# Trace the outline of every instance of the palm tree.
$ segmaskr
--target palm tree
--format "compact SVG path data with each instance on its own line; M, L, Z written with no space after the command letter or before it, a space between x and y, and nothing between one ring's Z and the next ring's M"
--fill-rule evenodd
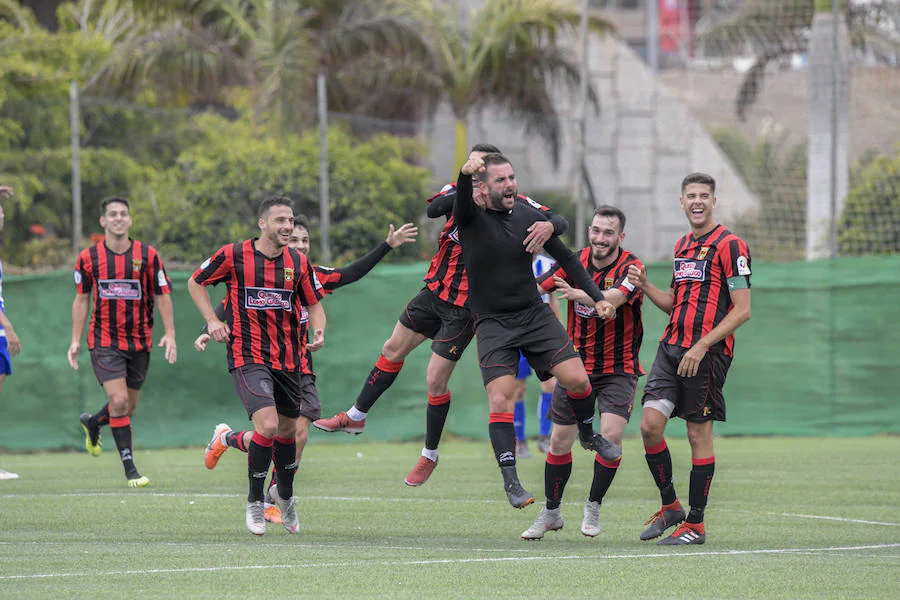
M539 136L548 144L552 157L558 162L560 142L560 126L554 96L561 89L576 93L580 82L578 65L563 42L567 36L574 39L581 14L571 4L557 0L487 0L466 18L462 19L443 3L432 0L409 0L423 19L433 49L428 60L403 72L411 87L418 90L426 106L432 111L440 101L448 101L456 122L455 154L457 164L464 162L468 150L467 117L490 106L503 109L524 124L526 131ZM605 32L611 29L610 23L592 16L589 24L593 32ZM592 87L588 92L596 107L596 95Z
M711 17L706 23L698 24L697 40L699 52L709 55L733 56L751 51L755 61L744 78L735 103L735 110L739 119L744 120L748 109L754 103L762 89L767 68L774 62L794 54L805 54L809 52L815 15L830 13L833 7L830 0L747 0L740 9L724 18ZM894 60L900 55L900 10L889 0L875 0L863 3L838 0L853 45L858 48L870 50L877 59Z
M225 102L226 90L237 85L249 89L256 116L270 120L277 129L298 129L309 122L315 94L315 76L325 73L334 110L347 109L342 100L356 98L358 63L371 56L383 58L428 50L413 17L394 0L175 0L163 2L135 2L136 7L149 13L152 24L121 47L114 58L98 76L104 88L121 94L137 93L150 85L160 90L174 90L175 96L161 99L189 104ZM379 62L368 60L369 70Z

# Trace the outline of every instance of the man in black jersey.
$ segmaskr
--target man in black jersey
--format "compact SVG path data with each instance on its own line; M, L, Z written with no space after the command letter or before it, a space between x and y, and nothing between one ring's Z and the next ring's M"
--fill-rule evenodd
M522 243L533 223L547 218L540 211L516 201L517 187L514 171L508 159L499 154L487 154L482 158L472 154L459 173L453 215L459 227L463 259L469 278L469 300L475 323L480 367L490 406L489 436L504 480L504 488L512 507L520 508L534 502L534 497L523 488L517 477L513 417L516 387L515 378L521 351L542 381L554 376L566 390L577 419L581 444L587 449L595 449L605 460L617 460L621 455L619 448L592 430L594 412L590 383L582 361L563 327L539 296L531 265L532 258ZM604 319L613 318L615 310L586 272L578 259L556 235L543 244L545 251L561 265L577 285L591 296L598 314ZM479 189L486 195L486 204L483 210L473 202L473 178L477 173Z

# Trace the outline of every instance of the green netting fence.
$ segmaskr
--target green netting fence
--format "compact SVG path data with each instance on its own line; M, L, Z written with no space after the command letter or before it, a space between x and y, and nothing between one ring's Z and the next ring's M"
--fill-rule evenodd
M900 314L900 256L837 259L812 263L754 265L752 319L737 332L736 356L725 388L729 421L716 427L721 435L864 435L900 432L900 405L895 398L900 385L900 342L896 333ZM93 375L86 350L82 353L79 371L73 371L65 360L71 332L72 275L68 273L9 277L3 282L8 312L23 342L23 352L13 359L13 375L6 380L0 401L0 448L7 450L65 449L82 447L83 437L77 418L82 411L97 411L105 398ZM186 272L172 274L179 358L176 365L166 365L161 351L153 352L151 367L134 421L136 447L198 446L206 442L215 424L223 421L240 428L247 419L225 367L224 347L213 342L204 354L193 351L192 342L203 322L186 292ZM330 415L351 405L405 303L420 289L425 264L382 265L357 284L342 288L325 301L328 323L325 348L314 357L324 415ZM425 368L431 351L424 344L409 357L399 379L372 410L365 436L378 440L407 440L423 437L426 401ZM488 408L472 345L451 379L452 405L446 432L467 438L486 439ZM641 358L648 372L666 317L647 301L645 308L645 340ZM528 395L528 432L536 433L537 381L531 380ZM649 269L651 279L660 286L668 286L670 266L656 264ZM346 441L350 436L313 433L315 441ZM640 411L638 406L625 434L637 436ZM681 435L683 427L671 427L670 435ZM155 340L163 333L160 323Z

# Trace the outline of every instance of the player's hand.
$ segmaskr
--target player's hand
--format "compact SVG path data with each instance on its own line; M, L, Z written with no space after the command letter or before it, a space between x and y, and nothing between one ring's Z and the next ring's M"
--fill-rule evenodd
M634 265L628 267L627 275L627 279L630 284L639 289L643 289L647 282L646 269L643 265L640 269Z
M169 364L174 364L177 359L177 348L174 333L166 333L161 339L157 347L165 347L165 358Z
M606 320L615 318L616 314L616 310L614 306L609 302L605 300L601 300L595 304L595 308L598 314L602 319Z
M308 342L307 347L311 352L316 352L324 346L324 330L318 329L314 331L314 332L312 341Z
M204 352L206 348L207 344L210 339L210 335L206 333L202 333L196 338L193 343L194 348L199 352Z
M211 338L220 343L225 343L229 341L230 335L230 329L228 325L216 318L207 321L207 326L208 332Z
M533 254L538 252L548 240L552 237L554 230L552 223L548 221L537 221L530 226L527 231L530 232L522 244L526 246L526 251Z
M699 341L684 354L677 368L677 375L683 377L694 377L697 373L701 362L705 357L707 353L707 347Z
M13 194L13 188L9 186L0 186L0 197L7 198L12 196Z
M393 249L399 247L405 243L415 241L419 229L412 223L406 223L396 230L394 228L393 223L389 227L389 232L385 242Z
M70 365L76 372L79 368L77 361L77 356L79 352L80 348L80 341L73 341L70 345L67 354L68 360Z
M10 326L5 329L6 334L8 351L11 356L15 356L21 351L21 347L20 340L16 333Z
M485 170L484 162L482 158L471 155L461 169L461 172L466 175L471 175Z

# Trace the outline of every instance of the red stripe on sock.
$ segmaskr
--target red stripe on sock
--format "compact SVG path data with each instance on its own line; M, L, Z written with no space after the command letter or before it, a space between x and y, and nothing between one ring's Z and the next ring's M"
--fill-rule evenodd
M237 437L237 441L238 447L241 451L246 452L248 451L244 443L244 436L247 431L242 431L235 434Z
M614 461L609 461L603 458L598 454L596 454L595 457L596 462L603 466L607 468L613 469L617 469L621 462L621 457L620 457Z
M380 355L377 361L375 366L382 371L390 373L396 373L400 372L404 363L403 361L398 362L394 362L387 359L382 355Z
M120 427L126 427L130 425L130 417L126 415L119 417L110 417L109 425L113 428Z
M428 394L428 401L429 405L439 406L450 402L451 395L449 391L446 393L441 395L435 396Z
M645 445L645 454L657 454L662 452L667 449L667 444L665 440L664 440L655 446L649 447Z
M282 438L276 435L273 440L281 444L290 444L295 442L295 438Z
M711 464L715 463L715 457L714 455L707 458L692 459L692 464L695 466L702 466Z
M548 452L546 459L546 464L557 465L563 465L568 464L573 462L572 455L571 451L563 455L555 455Z
M592 387L588 387L586 391L582 393L577 394L567 389L567 393L570 398L576 400L582 400L590 397L592 391Z
M510 412L501 412L497 413L491 412L489 415L489 423L514 423L514 413Z
M274 442L274 438L267 438L255 430L252 435L251 441L263 447L272 447Z

